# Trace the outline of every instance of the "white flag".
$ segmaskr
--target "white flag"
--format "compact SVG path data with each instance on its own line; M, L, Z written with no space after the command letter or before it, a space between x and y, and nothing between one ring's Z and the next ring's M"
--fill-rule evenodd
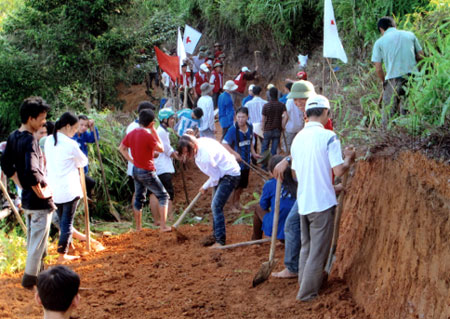
M299 67L300 69L305 68L306 68L308 59L308 55L305 56L300 54L298 56L298 61Z
M333 8L331 0L324 0L324 25L323 56L330 58L337 58L341 60L345 63L347 63L347 57L339 37Z
M196 47L202 35L201 33L186 24L185 26L183 42L187 53L192 54L193 54Z
M183 61L187 58L185 48L182 40L181 33L180 29L178 27L178 31L177 48L177 55L179 58L180 62L180 68L179 70L181 75L181 67L183 63Z

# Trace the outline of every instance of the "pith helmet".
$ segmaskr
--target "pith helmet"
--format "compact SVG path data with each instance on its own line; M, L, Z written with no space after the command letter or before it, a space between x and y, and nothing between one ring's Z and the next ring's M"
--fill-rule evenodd
M287 97L288 99L303 98L307 99L308 98L316 94L315 91L314 87L312 83L308 81L301 80L296 82L292 85L292 86L291 90Z

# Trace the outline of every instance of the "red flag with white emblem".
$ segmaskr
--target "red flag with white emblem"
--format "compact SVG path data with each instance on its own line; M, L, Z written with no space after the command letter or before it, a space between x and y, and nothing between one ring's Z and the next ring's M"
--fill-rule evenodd
M323 56L329 58L337 58L341 60L346 64L348 60L340 39L339 36L331 0L324 0L324 29L323 52Z
M186 24L185 26L184 33L183 41L186 53L193 54L196 47L202 35L201 33Z

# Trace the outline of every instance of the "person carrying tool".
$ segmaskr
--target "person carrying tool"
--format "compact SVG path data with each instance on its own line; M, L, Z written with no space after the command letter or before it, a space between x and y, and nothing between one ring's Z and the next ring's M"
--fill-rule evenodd
M259 204L253 217L253 231L252 240L262 239L263 231L265 235L270 237L272 234L273 221L275 204L276 190L276 178L273 177L273 172L276 165L283 160L283 156L279 155L274 155L269 162L269 171L272 178L264 184ZM283 176L283 180L280 197L280 207L277 234L277 239L281 240L285 240L284 228L286 219L294 204L296 202L297 182L293 180L291 169L287 168L284 172Z
M160 180L156 174L154 163L154 152L163 152L164 148L162 142L157 133L154 127L154 112L148 108L139 112L139 123L140 127L133 130L125 136L120 145L119 150L126 160L130 161L133 165L133 175L135 186L135 200L133 208L137 231L142 231L142 204L145 199L147 188L158 198L159 204L158 210L160 217L160 232L167 232L172 230L166 224L169 196ZM129 148L131 150L132 158L128 152Z
M218 105L219 113L219 122L222 129L222 141L225 136L229 128L233 125L234 115L234 109L233 102L231 94L237 89L237 85L232 81L230 80L226 82L224 87L224 91L219 97Z
M180 94L180 98L183 104L184 104L185 92L189 95L193 86L191 79L191 74L190 69L187 63L183 62L181 69L182 70L181 75L180 87L179 88ZM186 96L187 100L188 99L186 104L189 108L193 108L193 103L191 98L189 97L191 96Z
M50 107L41 97L29 97L23 101L19 109L21 124L20 128L9 135L4 153L1 158L1 169L8 178L12 178L15 184L22 188L22 205L27 221L27 256L25 268L21 283L24 288L31 290L36 285L38 273L44 269L44 259L46 252L52 214L56 207L53 202L52 193L48 186L45 171L44 157L37 141L33 136L45 123Z
M406 93L403 87L407 82L409 77L416 69L416 63L423 59L424 55L423 51L415 35L411 32L396 29L396 24L393 18L386 16L378 20L377 27L382 36L375 43L373 47L372 60L375 66L377 76L383 84L383 105L382 116L383 126L387 125L387 119L397 113L405 114L406 110L401 106L401 99ZM386 70L386 75L382 67L382 62L384 62Z
M212 72L209 82L210 84L214 85L213 94L213 98L214 106L215 110L218 106L218 102L219 96L223 91L223 75L222 68L223 64L221 63L215 63L214 65L214 69Z
M200 122L199 132L201 137L206 137L215 138L215 129L214 110L214 106L212 98L211 93L214 87L208 83L203 83L201 87L202 96L199 99L197 105L203 112L203 116Z
M244 93L246 89L247 83L247 82L255 79L257 71L257 67L253 72L250 72L250 70L248 67L244 66L239 73L234 79L235 84L239 87L234 92L233 94L234 98L234 104L237 105L241 105L241 101L244 96Z
M209 188L214 187L215 189L211 204L211 208L213 216L213 234L215 242L212 247L225 245L226 241L226 236L225 221L223 209L228 199L238 183L240 178L240 167L234 156L220 143L214 139L206 138L196 138L190 135L183 135L179 141L177 150L179 154L184 160L195 159L195 163L202 172L210 178L203 185L198 192L205 194Z
M291 148L293 177L297 179L298 183L297 198L301 229L301 245L298 277L300 288L296 298L302 301L307 301L316 298L322 283L324 266L330 249L333 232L334 218L334 213L337 203L332 181L332 169L336 176L342 176L349 168L355 156L355 151L347 147L344 151L345 160L342 159L341 146L336 134L324 127L328 120L330 105L327 97L316 95L307 99L305 110L309 121L302 130L298 133L294 140Z
M248 187L250 164L252 157L256 159L260 158L260 155L254 150L253 127L248 121L248 109L243 107L242 107L237 110L236 117L236 123L230 127L225 136L222 143L229 152L234 155L240 166L240 180L234 191L232 201L235 209L241 211L240 198L243 190ZM243 162L247 163L246 166Z
M78 130L72 139L78 143L79 147L88 159L88 150L87 143L95 143L96 141L94 134L96 134L98 140L99 136L98 129L94 125L94 120L90 119L85 115L78 115L79 123ZM88 173L88 162L84 168L86 185L86 189L88 197L91 198L92 196L92 192L96 184L95 180L91 177L87 175ZM88 127L91 132L88 132Z

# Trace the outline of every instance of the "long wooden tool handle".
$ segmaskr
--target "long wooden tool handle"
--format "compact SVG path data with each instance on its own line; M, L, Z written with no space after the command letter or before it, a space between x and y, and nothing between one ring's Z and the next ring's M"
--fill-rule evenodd
M263 175L257 170L249 164L247 162L243 161L242 162L242 163L253 171L258 175L265 181L267 181L267 177Z
M177 221L173 224L173 227L177 228L181 223L189 211L193 208L195 204L199 199L202 194L202 193L199 192L195 197L184 211L180 216Z
M334 221L333 235L331 247L327 262L327 266L331 261L332 263L333 254L334 256L337 246L337 241L339 236L340 220L342 214L345 190L345 189L347 182L349 169L344 174L342 178L342 185L344 189L342 194L340 194L338 201L338 207L337 207L335 216Z
M9 203L13 211L16 218L25 234L27 234L27 229L21 217L14 204L9 195L5 186L1 180L0 181L0 185L5 197Z
M94 125L93 131L96 147L97 152L101 170L103 182L103 186L108 202L110 206L110 212L116 219L119 223L121 221L119 215L114 209L107 186L106 180L106 176L104 170L99 144L97 133L97 132Z
M275 246L277 238L277 233L279 216L280 204L281 190L282 182L280 178L277 179L276 189L275 206L275 210L273 220L272 234L271 239L271 243L269 257L269 262L272 262L274 258L275 250Z
M86 246L86 250L90 252L90 232L89 213L89 209L88 204L86 187L85 178L84 168L82 166L79 170L80 179L83 195L83 200L85 211L85 226Z
M228 249L246 246L257 244L259 244L271 241L271 238L263 238L265 239L261 239L243 242L232 244L221 246L213 247L216 249Z

